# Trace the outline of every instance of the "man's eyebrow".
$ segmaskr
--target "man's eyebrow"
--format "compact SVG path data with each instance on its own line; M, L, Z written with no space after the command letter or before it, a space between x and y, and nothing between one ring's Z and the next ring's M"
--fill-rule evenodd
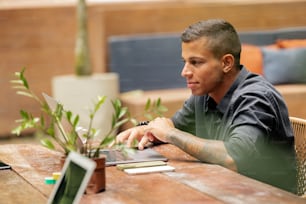
M196 60L206 60L202 57L194 56L192 56L185 59L183 56L181 57L183 61L187 61Z
M203 60L203 58L202 57L192 56L193 57L189 57L188 60Z

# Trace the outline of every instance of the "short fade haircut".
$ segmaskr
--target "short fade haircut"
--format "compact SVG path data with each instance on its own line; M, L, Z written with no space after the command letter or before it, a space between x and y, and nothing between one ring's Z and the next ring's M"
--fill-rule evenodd
M209 20L203 20L189 26L181 35L181 41L185 43L191 42L203 37L207 38L208 42L208 48L213 54L216 58L220 58L226 54L232 54L235 59L235 66L239 68L240 63L241 43L238 35L234 27L228 22L222 19L211 19Z

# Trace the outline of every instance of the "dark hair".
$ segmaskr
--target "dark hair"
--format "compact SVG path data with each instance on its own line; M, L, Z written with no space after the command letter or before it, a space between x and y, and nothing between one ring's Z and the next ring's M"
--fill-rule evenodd
M228 22L224 20L220 19L211 19L205 21L203 20L189 26L181 35L181 40L186 43L194 41L202 37L207 38L208 42L208 49L213 53L215 57L219 58L226 54L232 54L235 59L235 66L239 68L240 62L241 43L239 37L234 27Z

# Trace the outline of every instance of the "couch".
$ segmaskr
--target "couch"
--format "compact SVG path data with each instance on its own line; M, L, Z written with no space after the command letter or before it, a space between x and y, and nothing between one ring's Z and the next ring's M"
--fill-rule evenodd
M130 110L132 115L137 116L139 120L144 119L142 116L142 111L148 98L154 100L161 97L162 103L169 109L164 115L170 117L181 107L184 102L190 95L190 91L186 88L185 79L180 76L180 72L183 66L181 58L181 45L179 33L161 34L149 34L125 36L113 36L108 39L109 57L109 65L110 71L119 73L120 82L120 97L122 101ZM245 65L249 70L263 76L272 83L283 96L288 107L290 116L306 118L306 27L291 27L291 28L257 31L250 31L238 32L242 43L241 63Z

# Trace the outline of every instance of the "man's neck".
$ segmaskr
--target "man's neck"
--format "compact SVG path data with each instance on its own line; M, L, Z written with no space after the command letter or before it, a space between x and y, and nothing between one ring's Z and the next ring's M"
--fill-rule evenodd
M219 84L220 86L217 90L213 92L208 94L209 96L213 98L216 103L219 104L232 85L236 79L240 72L240 70L236 70L231 72L230 72L224 75L224 80Z

